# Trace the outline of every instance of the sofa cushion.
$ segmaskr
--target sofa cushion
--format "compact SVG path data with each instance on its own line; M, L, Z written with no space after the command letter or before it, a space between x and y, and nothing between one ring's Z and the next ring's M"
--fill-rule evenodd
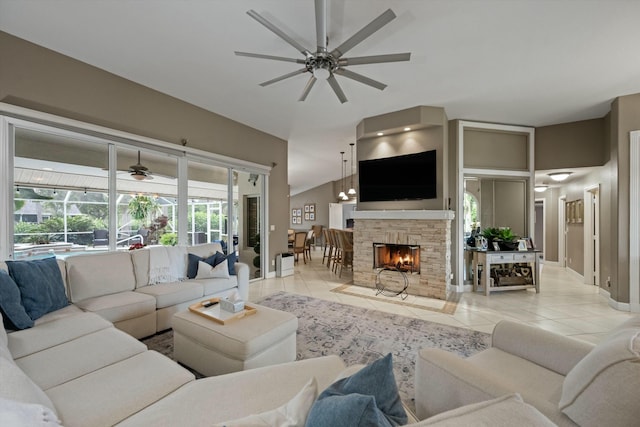
M512 394L490 400L468 405L439 414L417 423L406 426L409 427L435 426L440 427L476 426L497 427L501 426L538 427L551 427L556 425L547 418L534 407L524 402L518 394Z
M113 425L145 408L163 398L180 387L194 380L194 375L176 363L154 351L147 351L55 387L46 392L56 406L58 416L65 427L84 426Z
M13 332L8 335L8 346L14 358L20 358L80 337L102 329L109 328L113 326L110 322L95 314L91 313L80 312L74 316L68 316L40 325L35 328Z
M66 258L67 276L71 301L75 303L87 299L105 295L134 290L136 281L130 252L102 252L104 253L72 255Z
M92 333L24 357L15 359L16 364L42 389L46 390L143 352L147 350L146 346L129 335L113 327L109 327Z
M190 246L187 247L187 252L205 258L209 257L217 252L223 253L222 246L217 242L210 243L202 244Z
M118 322L144 316L144 315L155 312L156 308L156 298L139 292L128 291L91 298L77 302L76 305L83 309L97 314L112 322Z
M302 389L297 395L285 404L277 408L259 414L255 414L235 420L228 421L214 425L221 427L230 427L234 426L241 427L245 427L249 426L254 427L291 426L304 426L310 409L316 398L317 394L317 381L313 377Z
M51 400L12 360L0 356L0 398L4 398L26 403L31 403L43 405L55 411L56 409Z
M5 270L0 270L0 308L5 329L25 329L34 326L34 321L29 316L22 305L20 292L18 286Z
M640 327L634 327L638 320L632 320L613 331L576 365L566 376L559 405L561 411L580 426L625 425L635 425L640 418L640 405L638 405L637 393L640 388ZM615 396L615 398L603 398L603 396Z
M218 263L214 266L202 261L198 261L198 271L195 279L213 278L221 278L225 279L229 278L229 270L227 260L223 260L222 262Z
M35 321L35 326L38 326L44 323L57 320L65 317L74 316L84 312L80 308L72 304L70 304L63 308L46 314L41 317Z
M6 261L11 276L14 280L20 290L21 300L25 310L31 319L35 320L47 313L60 309L68 305L68 302L63 281L56 258L52 257L38 260L22 261Z
M50 408L39 404L25 403L8 399L0 398L0 426L55 427L60 426L57 416Z
M202 284L195 281L185 281L183 282L179 282L159 284L139 288L134 292L137 292L153 296L156 300L156 307L159 309L169 307L203 297L204 293Z
M221 294L225 291L229 290L238 286L238 281L237 276L232 275L227 278L199 279L195 279L192 281L199 283L203 288L204 294L205 296L212 295L217 295Z
M407 422L407 416L402 405L393 373L392 356L388 355L364 367L349 377L338 380L321 393L311 410L308 417L306 425L310 427L315 426L340 425L345 420L350 420L350 425L359 426L375 425L380 426L387 425L391 426L402 425Z
M119 427L176 426L204 426L267 411L285 404L296 395L312 376L318 381L318 390L322 390L334 380L337 374L345 368L344 362L337 356L332 355L231 373L197 380L189 383L123 422Z

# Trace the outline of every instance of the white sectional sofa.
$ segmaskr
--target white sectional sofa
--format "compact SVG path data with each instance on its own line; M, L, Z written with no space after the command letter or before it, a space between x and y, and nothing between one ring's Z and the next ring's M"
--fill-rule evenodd
M249 268L245 263L235 262L235 274L225 278L203 278L151 284L149 270L151 247L133 251L121 252L94 252L72 255L58 261L69 301L74 305L66 310L79 310L97 313L114 324L118 328L137 338L145 337L170 328L173 314L206 297L228 295L236 291L243 299L248 300ZM223 250L218 242L200 245L170 248L181 257L185 278L189 253L205 258ZM48 313L46 318L64 313ZM0 262L0 268L7 269L6 264Z
M249 425L280 425L269 421L268 413L285 414L301 422L286 425L303 425L308 409L298 403L300 394L314 377L318 387L308 403L313 403L315 396L336 380L355 373L360 367L347 367L338 356L327 356L265 367L196 380L193 374L168 358L148 349L139 341L119 330L99 315L65 307L53 316L45 316L33 328L7 333L0 330L0 425L24 426L28 425L59 426L58 421L66 427L123 426L180 426L227 425L224 421L241 419L259 413L264 424L253 421ZM506 396L499 399L458 409L418 423L416 426L496 425L545 426L553 425L539 412L515 396ZM418 422L409 413L408 423ZM248 425L244 420L232 425Z

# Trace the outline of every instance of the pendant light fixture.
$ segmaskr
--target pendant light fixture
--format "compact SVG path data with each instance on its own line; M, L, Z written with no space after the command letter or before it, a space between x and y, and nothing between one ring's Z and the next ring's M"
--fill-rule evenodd
M350 196L354 196L356 195L356 191L353 184L353 178L354 172L353 168L354 148L355 143L350 143L351 151L351 171L350 169L351 175L351 184L349 189L347 193Z
M347 161L345 158L343 161L344 180L345 181L346 181L346 177ZM342 200L345 201L349 200L349 196L347 196L344 192L344 188L346 188L346 187L343 183L343 188L342 195L343 193Z
M344 191L344 151L340 152L341 156L341 181L340 186L341 184L341 190L338 196L338 198L344 200L345 197L347 197Z

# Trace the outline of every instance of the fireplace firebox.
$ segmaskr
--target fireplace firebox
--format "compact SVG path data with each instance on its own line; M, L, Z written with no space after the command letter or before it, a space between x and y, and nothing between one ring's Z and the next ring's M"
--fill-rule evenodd
M394 269L402 272L414 274L420 274L420 245L391 244L379 243L373 243L373 269Z

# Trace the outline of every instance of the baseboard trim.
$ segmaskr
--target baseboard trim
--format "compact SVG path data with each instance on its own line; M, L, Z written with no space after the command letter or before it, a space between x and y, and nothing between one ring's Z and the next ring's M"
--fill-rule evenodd
M575 279L582 283L584 283L584 277L583 275L568 267L565 268L569 275L571 276Z

